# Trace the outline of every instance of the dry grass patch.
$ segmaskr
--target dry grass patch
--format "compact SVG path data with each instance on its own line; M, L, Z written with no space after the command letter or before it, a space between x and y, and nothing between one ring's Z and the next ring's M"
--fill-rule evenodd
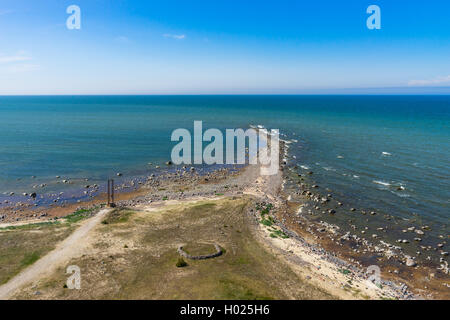
M291 298L298 299L331 298L326 293L301 281L291 269L270 253L254 238L252 228L257 223L247 210L254 205L249 198L227 199L178 203L139 211L117 210L104 219L109 222L100 226L96 237L94 250L82 257L69 262L80 267L82 279L82 290L71 290L63 288L66 278L63 268L41 283L39 289L43 294L38 298L79 299L283 299ZM176 267L180 257L176 249L181 245L185 247L188 252L195 255L215 252L214 243L220 245L225 251L220 257L204 260L194 260L184 259L188 266ZM18 298L33 298L32 290L25 290Z
M32 264L44 255L55 248L56 244L66 238L75 228L65 224L45 223L41 224L26 225L14 228L8 228L0 230L0 284L4 284L23 269Z

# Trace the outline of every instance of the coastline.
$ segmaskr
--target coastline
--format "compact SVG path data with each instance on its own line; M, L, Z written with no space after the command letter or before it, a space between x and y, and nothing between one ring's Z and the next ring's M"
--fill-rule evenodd
M252 229L262 245L286 263L303 279L342 299L408 299L427 298L448 299L448 291L443 285L444 278L440 277L429 279L425 278L431 271L421 267L412 268L404 266L397 266L401 271L397 273L386 272L382 265L382 286L371 285L367 280L368 275L365 271L368 261L360 261L351 253L351 249L338 243L335 229L331 224L325 228L298 216L299 210L305 203L291 203L289 195L284 190L288 168L286 159L288 155L286 143L282 140L280 159L280 172L275 176L261 176L259 165L251 165L235 170L231 170L223 168L203 174L189 168L173 168L174 172L148 177L147 181L131 191L117 193L117 206L127 208L156 207L176 202L181 203L195 200L250 196L257 202L270 203L274 206L273 227L289 236L285 239L271 237L270 232L259 221L258 209L253 212L255 222ZM91 208L104 205L105 195L101 194L88 202L76 203L62 207L56 207L49 210L45 220L58 220L80 208ZM44 221L40 219L25 220L36 211L31 210L23 215L24 221L0 225L2 227ZM424 277L428 288L423 289Z

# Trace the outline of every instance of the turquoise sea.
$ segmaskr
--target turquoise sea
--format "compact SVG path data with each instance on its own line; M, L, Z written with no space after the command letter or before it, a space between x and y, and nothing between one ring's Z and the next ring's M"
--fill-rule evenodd
M441 230L447 231L450 209L450 96L37 96L21 97L0 97L0 201L11 199L10 192L14 192L17 201L21 200L21 192L34 192L33 186L45 184L39 193L54 193L68 187L57 182L64 178L83 184L85 177L93 183L103 183L118 172L122 172L124 177L144 175L151 170L148 163L161 164L170 159L170 152L175 143L170 141L172 130L184 127L192 132L194 120L203 120L203 128L247 128L251 125L263 125L268 128L278 128L285 138L297 140L289 149L300 172L313 170L315 183L328 188L352 206L376 210L407 219L415 216L440 226Z

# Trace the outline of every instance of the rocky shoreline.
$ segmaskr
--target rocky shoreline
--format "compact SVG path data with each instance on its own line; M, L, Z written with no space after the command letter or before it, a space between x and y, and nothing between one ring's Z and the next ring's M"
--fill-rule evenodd
M169 185L192 186L196 184L203 184L209 181L215 181L226 178L229 174L236 174L243 166L223 166L213 170L207 170L201 167L174 166L168 163L164 169L156 166L159 171L142 176L127 178L121 173L117 173L119 179L115 186L116 199L120 205L134 205L144 201L159 201L166 197L171 199L175 197L172 192L164 192L164 186ZM91 208L105 202L106 196L106 185L88 184L90 180L86 178L85 185L76 189L76 194L83 194L81 198L64 192L36 194L36 193L17 196L15 202L8 200L0 210L0 224L19 222L23 223L29 220L40 220L44 221L60 218L74 210ZM180 192L175 198L182 199L194 195L196 192ZM196 195L211 195L215 193L204 188ZM216 192L226 192L234 189L234 185L226 188L219 188ZM61 180L65 183L71 184L71 180Z
M270 216L280 231L309 253L315 255L349 273L355 279L368 279L367 267L374 264L379 266L382 271L380 284L389 292L389 297L397 299L438 298L448 298L448 264L442 263L441 268L418 265L414 258L404 253L401 246L390 244L380 239L374 232L369 239L348 231L343 232L338 225L318 219L310 219L311 216L322 215L333 216L343 205L330 194L324 196L317 192L320 186L308 184L304 176L295 174L295 167L288 164L289 154L289 143L281 141L280 174L269 181L262 182L257 166L219 168L215 170L204 171L194 167L168 165L172 171L132 179L117 186L117 206L122 207L135 207L172 200L181 201L196 198L203 198L250 195L261 201L272 204L277 210ZM105 203L105 196L98 185L88 186L85 191L94 190L98 193L88 201L48 208L31 205L12 208L3 208L0 212L0 224L22 222L31 220L48 221L60 219L76 210L91 208ZM421 237L425 231L416 227L406 231ZM291 261L296 259L289 254L284 253ZM260 219L254 210L255 220ZM369 212L369 216L374 216L378 213ZM296 186L293 193L292 185ZM443 251L444 244L439 250ZM442 259L447 256L443 254Z
M350 270L352 265L362 275L369 266L377 265L381 270L382 284L392 286L393 291L398 293L397 299L414 299L419 297L433 299L450 299L448 288L450 281L447 258L449 253L445 251L447 235L443 234L435 241L434 245L420 245L422 239L431 228L426 225L404 225L397 222L393 216L383 215L374 211L366 211L349 207L333 197L332 191L318 186L310 178L314 174L311 170L303 174L298 173L298 168L295 163L288 165L289 155L286 148L283 161L284 169L282 194L284 209L280 211L277 222L285 233L304 242L304 239L317 243L325 250L327 259L332 259L338 264L343 264ZM392 229L388 226L391 221L395 224L395 228L400 229L402 238L393 243L385 238ZM371 218L380 217L387 221L383 226L375 226L370 223ZM343 216L343 222L335 219L337 215ZM355 214L359 214L366 219L356 219ZM419 244L416 250L410 243ZM405 235L412 239L407 241ZM428 256L422 258L427 252ZM297 234L302 235L299 239Z

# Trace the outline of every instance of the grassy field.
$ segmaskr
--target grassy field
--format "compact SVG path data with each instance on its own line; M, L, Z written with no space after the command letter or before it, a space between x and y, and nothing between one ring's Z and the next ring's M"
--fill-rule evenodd
M91 250L81 257L73 260L70 264L79 266L81 270L81 290L72 290L65 288L67 276L63 267L49 278L42 280L38 288L24 290L15 298L64 299L290 299L323 299L332 297L318 289L300 280L290 269L271 254L255 239L252 231L252 224L256 223L248 213L249 206L255 206L249 198L239 198L185 203L168 203L164 206L138 211L118 209L108 215L101 223L96 231ZM179 256L176 249L181 245L190 253L196 255L210 254L215 251L214 246L215 242L222 248L225 254L212 259L196 261L185 259L187 266L177 267ZM39 296L33 295L36 290L40 292Z
M62 220L54 221L47 221L0 228L0 285L5 283L12 277L47 253L55 248L56 244L70 235L76 227L78 222L87 218L99 208L95 207L90 209L82 209L74 212L66 217Z
M34 224L0 229L0 284L4 284L12 277L17 274L26 267L32 264L48 252L53 249L57 243L67 237L73 231L74 227L70 224L64 223L64 224L48 222Z

